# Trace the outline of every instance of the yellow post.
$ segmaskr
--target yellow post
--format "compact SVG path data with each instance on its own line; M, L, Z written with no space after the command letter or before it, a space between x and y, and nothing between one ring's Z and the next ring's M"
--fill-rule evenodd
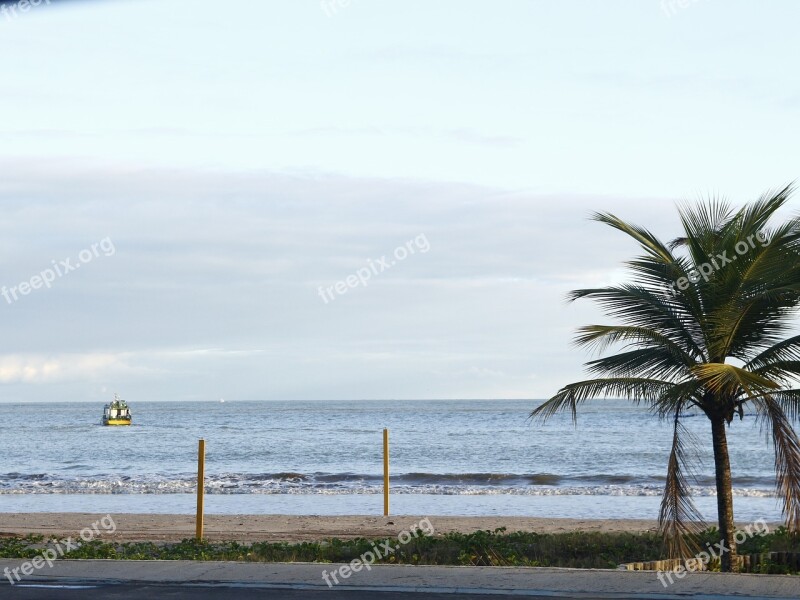
M389 516L389 490L390 486L389 479L389 434L388 429L384 428L383 433L383 455L384 477L384 516Z
M198 469L197 492L196 534L196 538L200 541L203 537L204 503L204 474L205 452L205 440L200 438L198 450Z

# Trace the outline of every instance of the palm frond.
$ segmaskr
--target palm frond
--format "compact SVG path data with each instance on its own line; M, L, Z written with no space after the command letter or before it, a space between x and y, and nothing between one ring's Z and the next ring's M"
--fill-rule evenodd
M535 409L530 414L531 419L544 422L557 413L567 410L571 412L573 423L577 418L577 407L585 401L603 396L630 400L635 403L646 402L651 403L657 400L659 396L674 385L673 383L645 378L608 378L602 379L588 380L571 384L561 389L558 393Z
M703 357L692 353L692 347L686 348L681 344L682 338L675 340L651 328L613 325L587 325L579 328L575 340L575 345L592 348L599 352L606 350L610 346L617 343L626 343L626 347L641 348L653 347L662 349L670 353L676 361L687 366L694 364Z
M691 437L691 433L681 424L679 416L681 408L679 405L675 410L672 446L668 462L667 477L659 515L659 531L664 537L670 557L688 558L696 554L699 547L697 536L705 527L702 515L693 504L686 474L691 475L684 439Z
M720 363L708 363L694 366L692 370L705 387L715 394L727 397L736 397L742 390L749 396L760 396L766 391L780 388L779 384L762 376L730 364Z
M619 319L625 326L654 329L686 349L689 353L699 356L705 356L703 334L689 312L675 302L671 302L648 289L630 285L624 286L575 290L567 296L570 301L585 298L593 299L605 308L610 317Z
M793 421L800 421L800 389L789 389L773 392L769 395L780 406L782 411Z
M706 202L695 205L684 205L679 210L679 215L684 229L685 239L684 245L695 265L709 263L718 247L720 239L724 235L724 231L731 219L732 211L729 203L717 198L713 198Z
M612 214L599 212L591 216L593 220L606 224L628 235L637 241L647 254L653 258L668 263L674 262L674 257L669 247L663 244L653 233L646 229L626 222Z
M676 361L674 355L670 352L661 348L643 348L620 353L590 361L585 365L590 373L606 375L627 377L636 375L651 378L669 380L691 376L691 370L697 363L692 362L688 365L681 361Z
M746 206L740 211L741 218L741 229L749 233L763 230L767 226L769 221L774 214L789 201L790 197L793 192L795 187L795 183L790 183L782 188L775 190L769 190L755 201Z
M768 378L785 386L789 385L793 385L800 381L800 360L788 361L775 361L769 364L760 368L752 370L752 372L763 377Z
M715 339L718 343L717 355L734 356L747 360L755 350L767 347L781 340L791 327L791 320L796 313L800 298L800 222L790 219L773 232L769 242L759 243L753 237L757 232L741 232L741 236L747 235L747 241L737 238L736 242L751 250L736 256L736 262L726 266L719 278L727 298L718 298L713 313L708 318L715 331Z
M764 350L745 363L744 368L755 371L766 367L777 362L800 360L800 335L797 335L781 341Z
M664 419L681 410L688 407L697 407L705 411L704 402L705 389L703 383L694 378L676 384L672 387L663 391L657 400L650 404L650 410L660 418Z
M762 423L767 425L774 445L775 457L776 488L783 505L783 514L789 529L794 532L800 532L800 443L789 419L776 401L768 395L755 402L759 409L759 417Z

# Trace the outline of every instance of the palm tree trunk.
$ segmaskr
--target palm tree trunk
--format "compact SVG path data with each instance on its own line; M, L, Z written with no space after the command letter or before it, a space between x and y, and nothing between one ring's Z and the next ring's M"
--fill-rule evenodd
M712 431L715 467L719 528L723 544L721 554L721 571L730 572L735 570L736 562L734 558L737 552L735 536L730 460L728 452L726 432L726 425L724 417L712 417Z

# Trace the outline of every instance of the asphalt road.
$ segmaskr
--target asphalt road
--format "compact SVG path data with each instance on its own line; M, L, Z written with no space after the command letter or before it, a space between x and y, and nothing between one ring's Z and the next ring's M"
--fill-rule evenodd
M0 585L0 599L37 600L106 600L131 600L154 599L181 600L185 599L224 600L230 599L241 600L399 600L405 599L418 600L486 600L488 596L483 594L448 594L417 592L413 593L335 590L298 590L237 587L135 585L122 584L120 585L87 586L25 585ZM537 596L537 600L549 600L544 596ZM560 596L558 600L564 600L565 596Z

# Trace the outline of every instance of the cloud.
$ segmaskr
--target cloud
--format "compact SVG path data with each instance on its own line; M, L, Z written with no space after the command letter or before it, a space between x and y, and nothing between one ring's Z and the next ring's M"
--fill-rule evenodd
M11 305L0 304L0 318L7 353L0 363L0 378L10 399L45 399L52 394L89 398L103 387L123 390L132 398L332 398L513 397L542 396L567 379L579 375L581 358L568 345L573 327L597 315L590 307L565 305L564 294L574 286L618 280L620 264L636 247L609 229L586 220L592 210L607 209L671 233L672 202L581 196L544 195L453 183L342 177L323 173L231 172L147 169L128 164L106 165L45 160L4 162L0 196L6 217L0 225L0 285L13 285L106 236L114 240L116 255L61 279L49 290L39 290ZM431 250L410 257L327 305L320 300L317 287L331 285L424 233Z
M147 370L133 364L130 356L115 354L88 353L84 354L61 354L57 355L35 354L0 354L0 383L6 384L13 383L38 384L94 380L104 378L136 375L141 376Z

